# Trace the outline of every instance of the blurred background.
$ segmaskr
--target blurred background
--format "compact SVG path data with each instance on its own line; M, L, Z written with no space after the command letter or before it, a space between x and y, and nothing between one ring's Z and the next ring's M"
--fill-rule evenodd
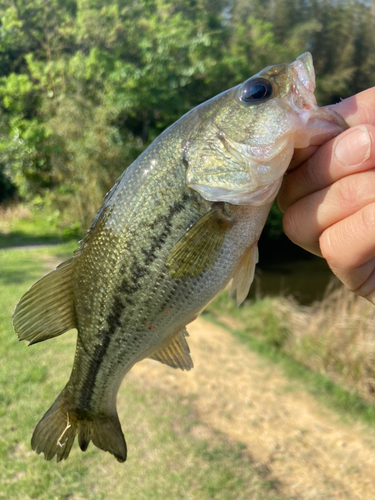
M375 74L375 3L370 1L333 0L2 0L1 5L0 46L0 204L18 201L40 210L67 233L81 235L87 229L103 198L118 176L164 129L193 107L248 78L267 65L291 61L306 50L312 52L317 76L317 98L320 105L333 103L373 85ZM303 288L306 280L287 276L293 272L286 260L306 261L309 257L292 249L282 234L280 213L275 206L265 229L261 250L262 290L267 293L275 289L297 293L302 302L307 303L319 297L327 283L328 275L324 262L313 259L309 263L314 279L308 290ZM274 255L268 260L267 243L268 239L279 240L278 252L283 262L275 269ZM275 282L275 272L284 278Z
M336 0L136 0L2 0L0 35L0 203L21 201L40 209L65 231L81 234L85 231L101 203L103 197L118 176L164 129L193 107L246 79L267 65L291 61L306 50L312 52L317 78L317 100L322 105L333 103L374 85L375 72L375 3L370 1ZM280 211L274 206L261 243L261 279L258 271L258 292L285 291L297 294L301 302L308 303L320 297L329 279L329 272L324 263L292 248L282 235ZM274 251L268 259L269 239L278 241L279 264L275 267ZM312 270L313 282L306 288L302 269ZM291 258L300 262L299 272L292 276L294 267L287 266Z
M123 467L92 446L84 457L75 447L68 462L57 467L32 453L29 444L32 429L66 382L74 353L75 335L71 333L26 351L25 345L19 345L11 326L11 314L18 299L35 280L70 256L118 175L167 127L192 108L244 80L270 64L290 62L307 50L313 54L317 85L316 94L319 105L333 103L375 85L375 0L0 0L0 304L0 420L0 481L5 489L0 498L87 499L252 499L375 499L373 435L360 427L375 423L375 347L373 306L338 288L325 289L332 277L323 259L314 258L291 244L282 233L281 214L274 205L260 243L260 262L248 302L238 311L225 293L217 298L207 313L212 335L199 336L199 325L189 341L197 368L187 375L147 361L130 374L120 393L119 413L131 450L131 460ZM324 418L305 394L305 389L341 415ZM224 325L234 336L214 331L213 323ZM340 418L354 425L345 432ZM303 415L310 415L310 422L297 420ZM293 381L284 379L284 367Z

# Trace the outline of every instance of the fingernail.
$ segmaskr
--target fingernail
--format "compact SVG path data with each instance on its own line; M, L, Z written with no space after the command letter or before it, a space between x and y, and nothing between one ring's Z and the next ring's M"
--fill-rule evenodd
M358 126L348 130L343 136L339 138L334 149L334 155L339 163L344 166L353 166L361 164L369 158L371 151L371 139L366 127L362 126Z

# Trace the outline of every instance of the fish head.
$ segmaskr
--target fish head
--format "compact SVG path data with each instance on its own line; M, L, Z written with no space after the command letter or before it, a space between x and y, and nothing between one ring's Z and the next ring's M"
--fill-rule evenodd
M315 84L315 75L311 53L305 53L290 64L281 64L268 67L239 85L223 93L197 108L201 123L190 136L184 147L184 155L187 168L187 184L208 201L223 201L238 205L252 205L257 206L270 203L275 197L281 184L283 176L290 162L295 148L302 148L312 145L320 145L340 133L348 127L343 118L333 111L318 107L314 94Z

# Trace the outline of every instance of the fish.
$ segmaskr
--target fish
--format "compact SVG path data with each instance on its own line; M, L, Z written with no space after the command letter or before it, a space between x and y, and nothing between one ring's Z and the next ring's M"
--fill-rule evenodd
M243 302L249 291L258 257L257 243L295 149L321 144L347 129L344 119L333 111L318 107L314 96L315 78L311 54L305 53L291 63L271 66L193 109L168 128L127 168L104 198L102 205L74 255L29 288L17 305L13 317L14 329L20 339L33 344L53 338L75 328L78 332L74 362L69 380L51 407L36 426L31 441L32 448L49 460L55 457L58 462L68 457L76 436L81 450L85 451L90 443L111 454L121 463L127 459L127 446L116 408L117 393L124 377L136 363L148 358L181 370L193 369L186 328L229 283L239 305Z

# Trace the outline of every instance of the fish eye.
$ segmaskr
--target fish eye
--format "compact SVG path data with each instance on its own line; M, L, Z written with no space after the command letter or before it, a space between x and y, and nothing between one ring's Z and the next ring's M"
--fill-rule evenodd
M271 83L267 80L263 78L256 78L248 81L244 83L241 93L240 99L245 102L250 103L254 103L261 102L270 98L273 93L273 89Z

